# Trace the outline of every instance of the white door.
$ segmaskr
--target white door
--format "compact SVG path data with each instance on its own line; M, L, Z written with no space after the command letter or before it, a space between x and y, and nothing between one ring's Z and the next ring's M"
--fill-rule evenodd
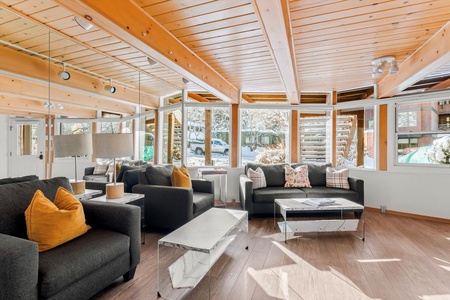
M45 119L26 119L22 120L18 119L11 119L10 123L9 140L9 149L8 172L8 177L15 177L29 175L37 175L41 179L45 179L45 161L44 157L45 151Z

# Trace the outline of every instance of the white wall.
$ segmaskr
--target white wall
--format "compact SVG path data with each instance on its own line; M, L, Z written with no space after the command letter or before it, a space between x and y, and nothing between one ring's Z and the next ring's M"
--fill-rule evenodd
M382 205L386 205L388 210L441 218L450 219L450 174L440 173L442 174L419 172L417 170L397 171L380 171L358 170L350 170L350 176L358 177L364 180L365 196L365 206L369 207L378 208Z
M0 146L0 178L3 178L8 177L8 160L9 138L8 134L9 130L9 115L0 115L0 141L2 146Z

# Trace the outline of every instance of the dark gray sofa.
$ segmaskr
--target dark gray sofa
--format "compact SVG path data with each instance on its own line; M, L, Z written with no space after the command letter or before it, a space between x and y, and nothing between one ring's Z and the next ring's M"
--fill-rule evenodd
M138 174L140 170L145 170L145 168L140 166L122 166L117 176L116 182L120 182L124 183L124 193L132 193L132 187L138 183ZM110 182L92 181L86 181L85 185L87 189L101 190L103 196L106 192L106 186Z
M245 174L240 174L240 183L239 187L240 193L240 201L242 209L247 210L250 216L262 214L273 214L274 210L274 200L277 198L318 198L335 197L344 198L355 202L364 205L364 181L353 177L348 178L350 190L326 187L326 168L331 166L331 164L325 164L321 165L315 164L308 164L308 176L312 188L285 188L285 164L267 165L248 163L245 168ZM253 190L253 182L246 176L248 168L255 169L260 166L264 172L267 184L266 188L257 189ZM294 168L303 164L290 164Z
M0 299L88 299L123 275L125 281L133 278L135 270L140 260L140 208L136 206L89 201L82 201L86 219L86 223L92 227L87 233L55 248L42 252L38 252L38 244L27 239L26 226L24 214L36 190L40 189L46 197L53 200L59 186L72 190L68 179L60 177L47 180L38 180L0 185L0 210L2 214L0 222Z
M172 165L162 165L160 166L150 166L144 171L139 172L138 176L139 183L132 188L133 193L138 193L145 194L145 221L147 226L171 229L175 229L183 225L214 206L214 185L212 181L201 179L191 179L192 184L192 188L174 187L172 186L170 177L173 167Z

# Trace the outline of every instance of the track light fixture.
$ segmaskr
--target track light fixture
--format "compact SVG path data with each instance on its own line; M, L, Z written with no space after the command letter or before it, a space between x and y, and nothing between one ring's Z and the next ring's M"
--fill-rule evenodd
M65 70L65 63L61 63L63 64L63 71L58 72L58 75L61 79L65 80L69 80L71 76L70 73Z
M158 62L149 57L147 57L147 60L150 66L154 66L158 64Z
M90 30L93 26L94 25L89 22L92 21L92 17L88 15L85 15L84 18L77 16L74 17L75 22L81 27L85 30Z
M394 74L398 73L399 68L398 68L395 57L393 56L385 56L373 60L372 62L372 66L373 70L372 75L373 78L377 78L382 74L384 73L387 64L390 63L391 65L389 73Z
M110 84L105 86L105 88L104 86L105 90L111 93L115 93L116 91L116 86L115 88L112 84L112 80L110 78L109 82L110 80Z

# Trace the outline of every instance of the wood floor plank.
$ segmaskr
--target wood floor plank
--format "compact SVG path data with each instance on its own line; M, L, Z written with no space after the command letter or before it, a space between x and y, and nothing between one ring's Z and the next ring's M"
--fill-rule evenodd
M272 218L254 218L249 221L249 232L242 235L220 258L211 270L211 299L224 300L309 299L450 299L450 224L440 223L368 211L365 216L366 226L366 238L365 243L350 233L309 233L284 243L284 237L274 225ZM110 299L156 299L158 259L157 254L157 241L167 233L147 231L145 235L146 243L141 246L141 260L133 280L124 283L120 278L93 298L97 300ZM184 299L209 299L209 282L205 278L197 288L188 293L184 293Z

